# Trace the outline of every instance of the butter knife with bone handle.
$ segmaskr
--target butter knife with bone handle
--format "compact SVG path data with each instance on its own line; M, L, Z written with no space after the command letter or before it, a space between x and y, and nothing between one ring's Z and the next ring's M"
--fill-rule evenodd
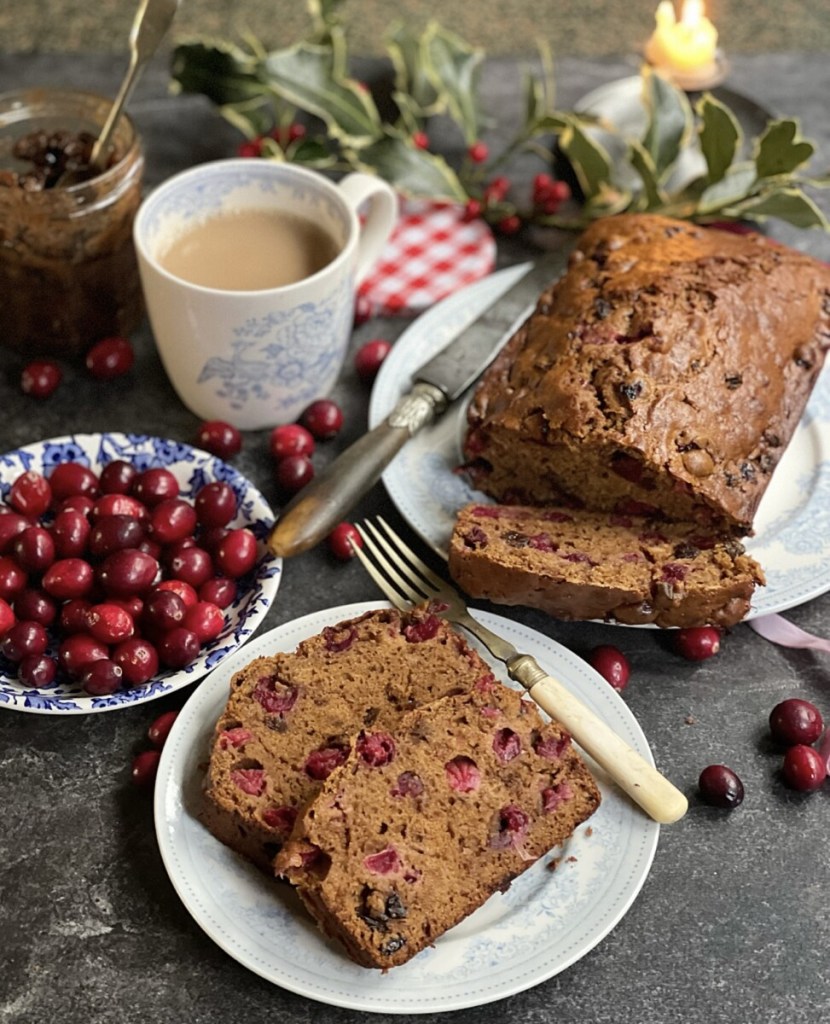
M386 419L340 454L331 464L286 505L268 538L268 550L280 557L290 557L310 549L331 532L371 488L404 445L418 431L435 420L478 379L507 340L530 313L541 291L564 270L566 255L559 253L500 272L483 299L472 305L446 345L412 375L412 388L403 395Z

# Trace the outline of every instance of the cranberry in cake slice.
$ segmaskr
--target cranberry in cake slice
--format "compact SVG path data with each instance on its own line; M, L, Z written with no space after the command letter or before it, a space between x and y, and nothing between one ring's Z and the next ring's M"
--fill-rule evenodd
M274 856L290 833L298 812L350 753L354 735L362 728L382 731L402 713L446 694L467 691L481 681L493 678L489 667L468 644L443 621L423 607L406 614L385 608L333 625L300 644L295 652L257 658L232 677L228 703L215 729L206 779L202 820L217 838L269 871Z
M404 963L500 891L550 850L563 843L600 803L600 793L566 732L556 723L545 724L534 705L492 678L467 693L444 697L398 718L391 726L361 729L344 764L331 774L297 822L294 833L277 858L276 868L293 883L324 934L341 942L349 956L362 966L386 969Z
M586 511L563 507L534 507L470 504L459 512L449 548L449 571L455 581L469 596L507 605L536 607L561 620L606 619L628 624L653 623L661 627L707 625L732 626L748 613L755 586L765 582L761 569L732 535L710 532L693 523L667 522L641 516Z

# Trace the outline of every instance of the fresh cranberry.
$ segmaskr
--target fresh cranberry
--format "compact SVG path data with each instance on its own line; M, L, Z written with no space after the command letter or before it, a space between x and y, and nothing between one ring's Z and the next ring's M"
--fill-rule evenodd
M197 526L197 516L195 508L188 502L181 498L171 498L163 500L152 508L150 518L150 529L153 539L161 544L170 544L189 536Z
M134 784L141 788L148 789L153 787L157 773L161 754L160 750L152 749L141 752L134 757L131 767L131 778Z
M315 442L311 432L299 423L278 425L272 429L269 439L269 453L277 462L291 455L300 455L311 456L315 448Z
M37 526L30 526L15 537L11 548L13 555L21 568L29 572L38 573L45 571L55 560L56 550L55 542L51 533L43 527Z
M55 659L45 654L32 654L24 657L18 667L18 679L23 685L38 688L49 686L54 681L57 674L57 663Z
M159 571L159 563L154 557L137 549L121 549L113 552L106 557L97 570L97 580L109 596L126 597L136 594L140 595L152 585Z
M34 524L33 520L28 517L9 510L0 514L0 552L7 550L11 545L15 537L21 532Z
M222 610L214 604L204 601L200 601L186 610L183 626L195 633L201 645L205 644L214 639L222 632L225 622Z
M137 548L145 538L145 527L141 520L131 515L116 514L99 516L89 531L88 542L89 553L96 557L104 557L115 551L130 548Z
M186 667L198 656L200 647L199 639L193 631L182 627L176 627L163 634L159 641L157 648L160 661L167 667L175 669L181 669Z
M705 626L703 627L691 627L678 629L674 635L674 646L678 654L691 661L700 661L705 660L717 654L720 648L720 632L715 627Z
M194 506L199 524L203 527L224 527L234 518L237 512L237 498L233 488L225 481L213 481L202 486L197 492L194 499Z
M343 415L336 403L329 399L318 399L311 403L302 413L300 417L300 424L306 428L317 440L329 440L338 434L343 424Z
M599 645L589 652L587 659L592 666L614 689L621 691L627 686L630 674L630 669L628 661L624 654L617 648L612 645Z
M58 364L49 360L34 360L25 366L21 374L20 385L23 393L38 399L44 399L53 394L60 384L62 379L62 371Z
M802 792L807 792L815 790L821 786L827 774L826 762L814 748L805 744L795 744L786 751L782 768L782 775L785 783L789 788Z
M354 557L354 547L363 548L363 539L355 526L348 522L344 522L337 525L328 537L328 544L333 556L342 561L347 561Z
M16 616L12 607L5 599L0 597L0 637L3 637L14 624L16 620Z
M109 516L128 516L141 521L147 521L150 516L145 505L136 498L130 495L117 493L107 493L95 501L91 514L94 521Z
M182 580L176 579L165 579L156 584L154 589L161 590L169 590L175 593L182 600L187 608L195 604L199 598L196 591L192 585Z
M38 622L45 627L49 627L56 620L58 611L57 602L41 589L34 587L28 587L15 596L14 607L14 613L19 619ZM2 635L2 625L0 621L0 635Z
M206 601L215 605L221 609L229 608L237 597L237 582L227 577L214 577L202 584L198 591L199 600Z
M222 574L236 579L245 575L253 569L257 560L257 550L256 539L253 533L247 528L239 528L230 531L218 546L214 555L214 562L218 571Z
M146 596L142 616L142 623L153 628L158 631L165 632L179 626L183 625L187 609L183 600L174 592L169 589L162 589L156 586Z
M29 470L19 475L12 484L8 496L8 502L17 513L33 518L38 518L44 514L51 504L52 496L51 487L47 479L41 474L33 470Z
M120 606L110 602L105 602L92 605L88 611L86 618L88 632L96 639L108 644L115 644L130 638L135 633L135 626L132 616Z
M85 667L80 676L80 684L83 690L93 696L106 696L118 692L122 687L124 681L122 668L115 662L108 658L101 658L94 661Z
M203 421L197 433L197 444L204 449L222 459L226 459L238 453L242 447L242 435L236 427L224 421Z
M106 494L111 493L126 494L130 491L132 484L138 473L135 466L124 460L113 460L102 469L99 480L101 491Z
M146 639L131 638L116 646L112 656L114 661L121 667L125 686L136 686L144 684L157 674L159 667L159 659L155 647Z
M314 478L314 468L310 459L303 455L290 455L279 461L276 466L275 475L278 485L288 494L295 494Z
M94 573L91 565L81 558L75 557L58 559L46 571L41 582L43 589L54 598L65 600L82 597L91 590L94 580Z
M86 495L73 495L63 500L56 509L57 512L68 510L80 512L88 519L90 518L96 501L90 496Z
M88 467L80 463L72 462L59 463L53 470L48 478L52 493L52 500L56 505L67 498L76 495L87 495L91 497L97 497L100 492L100 484L98 476Z
M781 702L774 707L769 717L769 723L771 734L776 741L787 746L798 744L810 745L818 739L823 729L823 720L820 712L811 702L797 698L791 698Z
M58 616L58 629L61 635L68 636L77 633L85 632L87 627L87 616L92 605L90 601L83 598L72 598L64 602L60 608Z
M489 153L489 149L486 143L480 140L475 142L468 147L467 154L470 160L474 163L482 163L487 160Z
M377 338L364 343L358 350L354 358L355 369L360 379L367 382L374 380L383 362L391 350L391 343L387 340Z
M34 621L18 621L7 631L0 642L0 652L10 661L18 663L27 656L44 654L48 644L48 635L43 625Z
M17 563L13 558L6 556L0 556L0 598L11 602L27 585L27 574Z
M133 366L135 359L134 348L129 340L121 337L111 337L103 339L92 346L86 354L85 363L87 370L95 377L99 379L112 379L126 374Z
M107 658L109 654L108 647L88 634L79 632L69 636L60 643L58 650L58 661L62 669L73 679L79 679L89 664L94 661Z
M79 510L72 508L62 508L56 515L50 529L55 546L55 552L58 557L62 558L83 556L86 551L91 528L88 518Z
M715 764L704 768L699 777L698 787L702 798L710 805L722 808L732 809L740 805L744 797L744 788L740 779L733 770L724 765Z
M133 480L130 491L132 495L147 506L154 506L165 500L178 498L180 491L179 482L171 471L163 467L153 467L139 473Z
M185 581L197 589L214 576L213 558L202 548L194 545L180 550L169 559L169 570L174 577Z
M147 734L149 740L154 747L161 749L166 741L173 725L178 715L178 711L173 710L165 712L160 715L150 724Z

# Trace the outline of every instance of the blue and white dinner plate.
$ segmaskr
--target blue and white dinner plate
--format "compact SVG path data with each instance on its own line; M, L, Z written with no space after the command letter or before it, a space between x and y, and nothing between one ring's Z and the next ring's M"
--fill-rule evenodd
M745 541L746 550L763 566L768 585L757 589L747 619L782 611L808 601L830 589L830 367L821 374L799 426L772 479L756 515L755 536ZM492 500L471 488L455 470L462 461L461 446L465 425L466 406L461 400L438 421L412 438L383 474L383 482L402 516L425 542L445 558L457 510L470 501L486 503ZM413 372L446 344L460 319L473 317L492 302L493 282L512 271L505 269L447 298L413 323L395 343L376 380L371 399L368 424L374 428L388 415L402 394L410 388Z
M231 675L256 657L294 649L300 641L330 625L383 604L374 602L343 606L308 615L259 636L217 668L191 695L178 717L163 749L155 790L156 833L165 867L185 907L210 938L245 967L279 986L322 1003L377 1013L434 1013L482 1005L531 988L571 966L605 937L627 912L646 879L656 848L660 828L594 767L603 798L599 809L566 844L516 879L507 893L494 895L482 908L408 963L386 973L357 966L319 932L290 887L274 881L216 840L199 821L200 797L211 734L227 700ZM482 622L537 659L650 762L654 763L642 730L618 694L585 661L543 635L500 616L480 612ZM480 650L504 680L502 667Z
M44 714L84 714L112 710L152 700L192 684L244 644L256 631L274 600L281 578L282 562L266 553L265 539L275 519L272 510L258 490L233 467L206 452L177 441L147 436L112 432L70 435L35 443L0 456L0 500L5 501L12 483L22 472L32 470L48 476L57 463L71 461L83 463L97 473L110 461L122 459L142 470L151 467L165 467L177 477L183 497L192 499L201 486L216 479L228 482L238 498L238 513L231 526L251 528L258 540L261 553L254 571L240 581L234 605L225 610L226 624L219 636L202 647L200 654L186 669L162 671L148 683L106 696L88 696L77 685L58 679L52 686L35 689L19 684L14 667L0 656L0 708Z

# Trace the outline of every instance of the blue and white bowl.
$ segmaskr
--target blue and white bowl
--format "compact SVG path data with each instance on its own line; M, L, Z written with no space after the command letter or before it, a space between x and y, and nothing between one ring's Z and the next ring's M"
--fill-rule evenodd
M15 667L0 656L0 707L27 712L51 714L84 714L111 710L152 700L193 684L248 640L260 626L275 597L281 577L282 562L268 553L264 542L275 518L272 510L258 490L233 467L206 452L177 441L131 434L76 434L35 443L0 456L0 500L6 502L12 483L21 473L31 470L48 476L57 464L70 461L82 463L97 473L112 460L130 461L139 471L152 467L167 467L178 479L182 496L191 500L204 484L218 480L228 482L238 497L238 513L231 526L250 528L258 540L261 553L254 571L239 581L237 596L232 606L225 610L226 624L220 635L202 647L199 657L184 669L162 671L148 683L106 696L88 696L74 683L58 678L52 685L38 689L25 687L17 680Z

